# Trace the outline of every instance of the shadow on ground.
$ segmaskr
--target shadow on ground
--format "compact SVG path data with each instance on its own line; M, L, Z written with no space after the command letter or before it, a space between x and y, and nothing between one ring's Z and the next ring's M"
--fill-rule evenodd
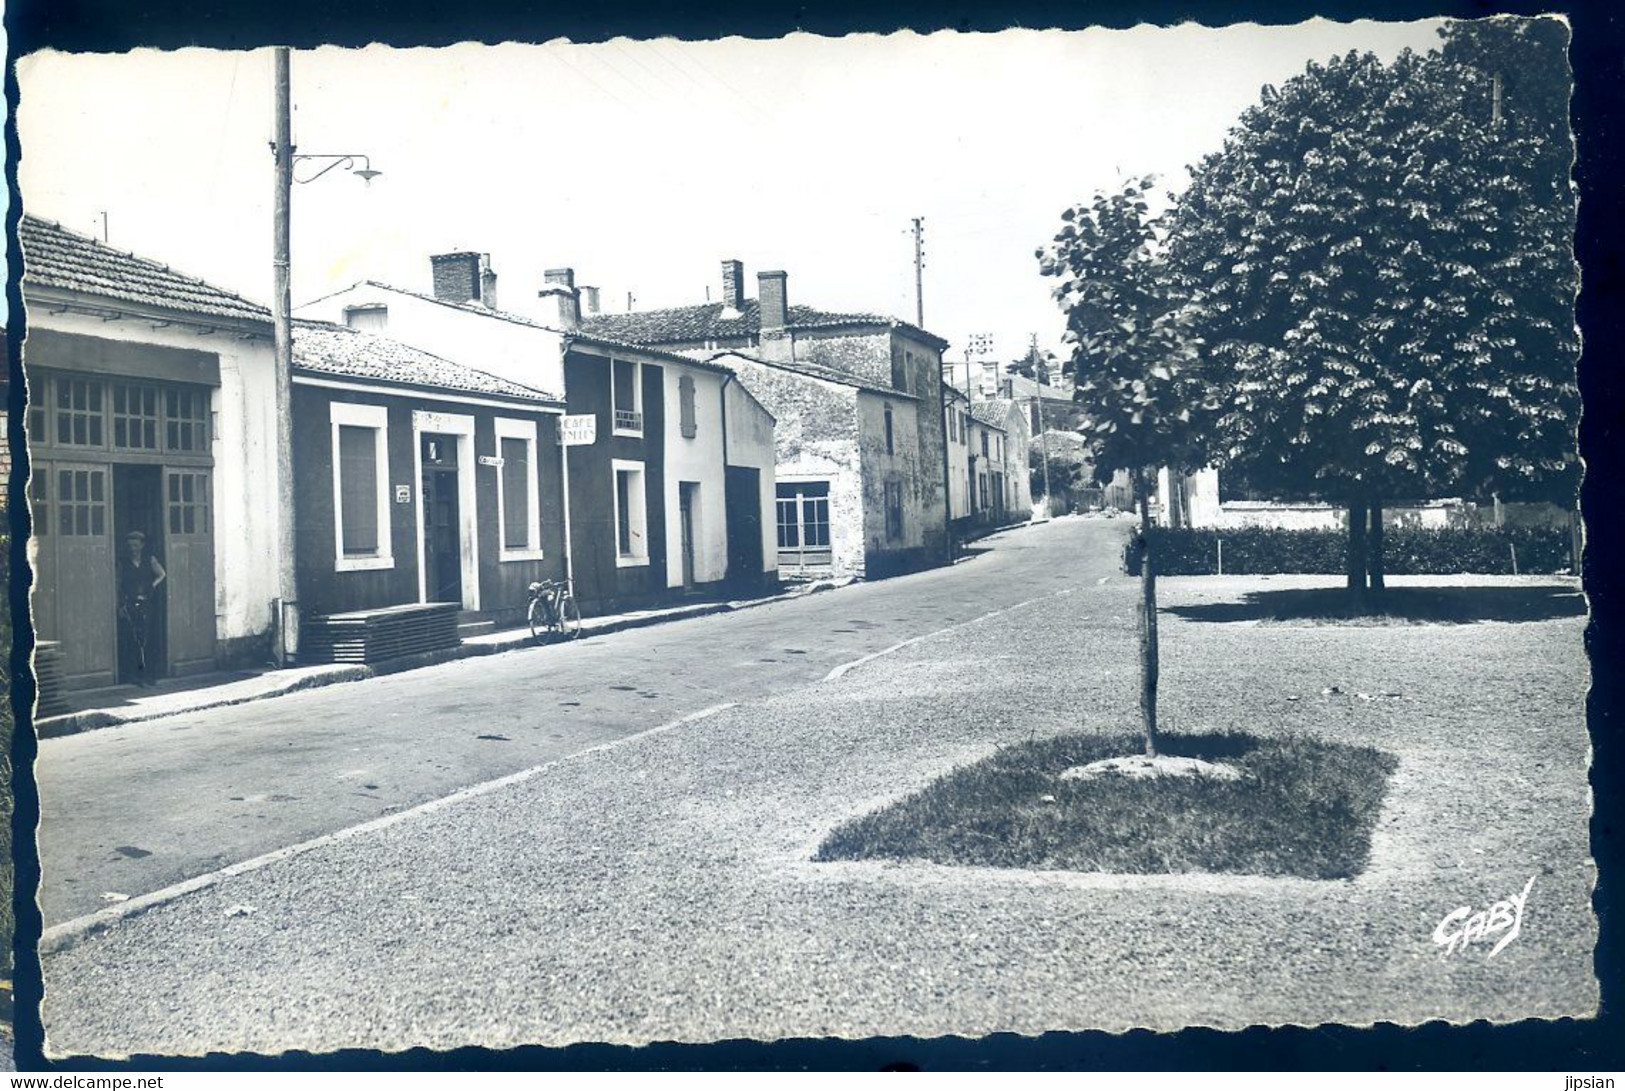
M1282 589L1247 593L1241 601L1164 607L1164 611L1187 620L1209 622L1267 621L1332 622L1407 622L1468 623L1481 621L1530 622L1585 615L1587 605L1578 589L1553 585L1531 586L1455 587L1392 587L1364 606L1343 588Z

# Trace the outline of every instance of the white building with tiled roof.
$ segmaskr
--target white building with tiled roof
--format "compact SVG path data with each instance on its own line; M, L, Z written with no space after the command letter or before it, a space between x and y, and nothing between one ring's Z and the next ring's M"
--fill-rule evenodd
M759 272L757 297L747 298L741 262L723 261L721 300L701 305L582 318L583 332L671 351L710 356L728 363L776 417L778 433L778 532L781 571L829 569L875 576L944 562L948 556L948 495L951 481L942 408L942 354L948 342L914 324L878 314L830 312L790 302L785 272ZM862 434L850 435L850 457L831 463L826 474L808 468L807 451L794 436L846 435L854 419L861 422ZM822 544L837 539L850 543L844 551ZM850 391L851 397L829 398L827 391ZM820 521L824 513L839 531L831 531ZM894 429L888 440L882 430L888 418ZM860 473L856 452L867 450ZM862 489L843 500L856 481ZM789 397L792 387L805 397Z
M265 307L149 259L125 252L26 214L19 223L27 333L22 356L29 387L30 493L37 575L33 617L53 674L74 688L88 688L240 665L260 665L269 658L273 604L277 591L273 355L270 315ZM131 627L120 620L119 565L127 535L137 532L168 572L145 623L143 656Z

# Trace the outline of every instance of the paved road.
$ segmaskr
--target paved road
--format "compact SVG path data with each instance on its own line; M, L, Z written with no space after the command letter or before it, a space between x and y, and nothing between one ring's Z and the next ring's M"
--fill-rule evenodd
M1588 1014L1596 1010L1582 632L1583 617L1457 626L1299 626L1213 619L1246 588L1235 581L1165 580L1163 705L1168 729L1307 733L1386 749L1398 759L1364 874L1329 882L1220 875L1119 875L812 861L827 831L1000 746L1068 731L1135 731L1134 581L1111 577L1114 527L1078 521L1025 531L972 565L863 591L901 594L876 616L906 617L902 603L937 599L971 624L925 638L822 682L837 657L809 637L867 616L833 593L794 630L769 627L744 651L707 624L688 631L719 675L792 646L829 657L817 668L700 720L573 754L529 777L321 845L156 906L45 955L45 1021L52 1050L67 1053L329 1050L835 1036L1037 1033L1049 1029L1494 1020ZM1431 936L1443 913L1517 892L1536 876L1522 936L1498 956L1442 955ZM1034 572L1061 575L1036 602L988 616L996 605L1027 601ZM1402 699L1359 701L1360 693L1398 692ZM896 644L904 628L867 645Z
M838 665L960 622L1115 570L1121 525L1081 519L1003 533L982 544L989 551L956 566L731 613L611 634L567 646L528 649L251 703L44 741L40 748L42 903L46 927L108 907L115 895L134 896L665 723L718 704L759 698L815 683Z

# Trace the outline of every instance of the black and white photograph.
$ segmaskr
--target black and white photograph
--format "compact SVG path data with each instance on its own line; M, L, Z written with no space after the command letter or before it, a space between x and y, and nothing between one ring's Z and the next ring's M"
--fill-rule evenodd
M1582 480L1570 21L1528 15L1375 21L488 43L27 52L14 57L21 409L13 533L26 537L36 744L40 1013L47 1060L881 1038L1592 1019L1599 1011Z

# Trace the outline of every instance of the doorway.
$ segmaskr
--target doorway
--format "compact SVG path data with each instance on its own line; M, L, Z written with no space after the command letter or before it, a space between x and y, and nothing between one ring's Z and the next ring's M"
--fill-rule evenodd
M679 482L679 500L681 539L682 585L685 592L693 591L695 583L695 550L698 482Z
M116 568L129 564L126 537L136 531L145 536L145 554L167 567L163 514L163 467L156 465L112 465L113 549ZM121 683L150 682L167 674L168 652L167 586L161 586L146 605L145 615L135 622L121 616L117 620L117 680ZM123 603L116 603L113 609L118 610Z
M427 601L463 603L462 577L461 524L459 493L458 441L456 436L424 432L419 440L422 471L421 492L423 523L423 550Z

